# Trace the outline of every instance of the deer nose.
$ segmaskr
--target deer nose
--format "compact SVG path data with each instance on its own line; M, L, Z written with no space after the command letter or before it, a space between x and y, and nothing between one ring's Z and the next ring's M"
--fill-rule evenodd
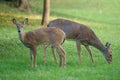
M112 62L112 58L107 58L108 63L111 64Z

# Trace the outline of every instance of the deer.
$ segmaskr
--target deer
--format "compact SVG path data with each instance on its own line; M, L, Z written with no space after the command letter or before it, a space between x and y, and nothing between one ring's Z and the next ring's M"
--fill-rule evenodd
M98 49L104 56L107 62L110 63L112 62L112 53L110 49L110 43L106 42L105 47L100 40L93 31L92 29L91 29L87 26L83 24L82 24L72 21L65 19L57 18L59 19L57 19L50 21L48 25L46 26L49 27L57 27L64 31L66 35L67 40L68 39L71 39L75 41L76 41L76 45L78 53L79 61L80 64L81 62L81 45L85 46L85 47L90 55L92 62L93 64L94 62L93 56L91 51L90 46L92 46Z
M18 35L20 40L26 47L30 49L30 67L35 67L33 68L37 67L36 58L37 51L37 47L40 45L44 45L44 56L46 56L46 50L49 45L50 45L55 49L56 49L59 55L60 59L60 67L61 67L65 68L66 66L66 54L62 47L62 45L66 37L65 33L60 29L56 27L46 28L48 27L44 28L41 28L34 30L26 32L24 32L23 28L25 24L28 24L28 18L25 18L23 22L17 22L17 21L14 17L12 20L13 24L15 24L17 28L18 32Z

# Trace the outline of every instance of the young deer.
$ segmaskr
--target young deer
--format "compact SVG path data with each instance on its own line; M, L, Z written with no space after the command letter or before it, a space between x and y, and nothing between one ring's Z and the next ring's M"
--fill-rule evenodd
M104 46L95 34L90 28L85 25L74 22L69 20L61 19L56 19L54 20L49 22L48 27L54 27L54 26L59 28L63 30L65 32L67 40L68 39L72 39L76 41L77 49L78 51L79 61L81 61L80 58L81 60L80 56L81 46L80 46L81 44L85 46L85 47L89 53L91 57L92 61L93 64L94 62L91 51L89 47L89 45L93 46L102 52L104 56L108 63L111 63L112 61L112 55L110 49L110 44L108 43L107 42L105 46Z
M61 44L64 42L65 38L66 37L64 32L58 28L52 27L54 28L50 27L52 28L43 28L32 31L26 32L23 31L23 26L28 23L28 18L27 18L21 23L17 23L16 19L14 17L13 22L16 26L17 28L20 41L27 47L30 49L30 64L31 68L32 66L36 67L37 66L36 63L36 52L38 45L42 44L45 45L44 50L44 56L46 56L46 48L50 45L54 48L56 48L59 54L60 58L60 67L65 67L66 65L66 55L63 49L62 48ZM33 61L33 65L32 63L32 59L34 59Z

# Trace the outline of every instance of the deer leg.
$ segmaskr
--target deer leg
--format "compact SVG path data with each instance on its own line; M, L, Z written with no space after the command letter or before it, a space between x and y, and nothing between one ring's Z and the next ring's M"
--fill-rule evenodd
M66 68L66 55L64 50L63 50L61 46L60 47L61 51L63 54L63 67Z
M30 67L33 67L32 62L33 55L33 51L34 50L30 49Z
M62 54L60 52L59 48L57 48L57 51L59 55L60 59L60 67L62 67Z
M63 59L62 58L62 54L59 47L56 48L60 58L60 67L62 67L62 63Z
M37 67L36 60L36 49L33 49L33 55L34 59L33 63L34 65L33 66L34 68Z
M81 63L81 42L80 41L76 41L77 49L78 53L79 63Z
M62 60L63 62L62 56L63 55L59 54L60 58L60 67L62 67Z
M85 47L89 53L92 61L93 64L94 62L92 54L90 47L87 45Z
M58 63L55 51L55 49L52 45L51 48L52 48L52 52L54 59L55 63Z
M50 44L46 45L44 45L44 57L43 55L44 59L44 65L46 62L46 50L47 48Z
M62 46L58 46L57 49L58 52L60 57L60 67L62 67L62 64L65 69L66 65L66 58L65 53L61 47ZM64 64L63 62L64 60Z

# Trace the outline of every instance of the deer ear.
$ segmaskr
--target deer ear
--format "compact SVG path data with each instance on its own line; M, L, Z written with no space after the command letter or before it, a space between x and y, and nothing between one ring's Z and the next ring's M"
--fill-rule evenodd
M106 41L106 45L104 45L108 48L109 48L111 44L107 42Z
M17 24L17 22L15 18L13 18L12 21L14 24Z
M24 18L26 19L23 21L23 24L28 24L28 18Z

